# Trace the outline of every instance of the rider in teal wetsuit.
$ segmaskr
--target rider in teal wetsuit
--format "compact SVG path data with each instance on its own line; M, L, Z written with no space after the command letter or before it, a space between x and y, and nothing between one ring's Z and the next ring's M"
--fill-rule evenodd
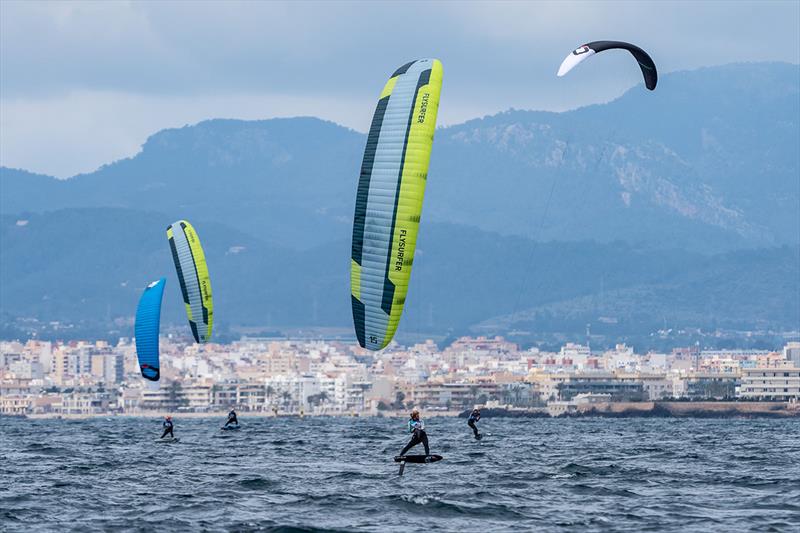
M407 451L416 445L422 443L424 447L426 456L430 456L429 445L427 435L424 430L424 424L420 419L419 410L415 408L412 410L408 424L408 429L412 436L411 440L403 449L400 453L400 456L405 455Z

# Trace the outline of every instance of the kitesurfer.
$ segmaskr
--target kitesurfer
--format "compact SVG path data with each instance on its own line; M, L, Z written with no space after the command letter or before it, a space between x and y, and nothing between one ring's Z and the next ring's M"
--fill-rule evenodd
M238 419L234 408L232 408L228 415L228 419L223 427L226 427L232 424L236 425L237 427L239 424Z
M400 456L404 456L407 451L418 444L422 443L424 447L426 456L430 456L429 445L427 435L424 429L424 424L420 419L419 409L414 408L411 413L408 423L408 429L411 434L412 432L412 437L408 444L403 449L400 453Z
M480 439L480 434L477 428L476 424L480 419L481 414L479 408L474 408L469 417L467 422L469 426L472 430L474 434L475 439Z
M164 429L163 433L161 436L162 440L168 433L171 438L174 438L172 416L166 416L162 426Z

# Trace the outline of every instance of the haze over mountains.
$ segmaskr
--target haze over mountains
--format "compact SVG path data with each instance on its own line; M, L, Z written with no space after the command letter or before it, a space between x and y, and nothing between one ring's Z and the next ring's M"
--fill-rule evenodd
M437 130L414 275L400 334L445 335L471 331L491 333L523 328L539 334L582 332L587 323L603 324L610 338L649 334L659 328L797 329L800 318L800 66L784 64L739 64L664 75L654 93L635 87L615 101L562 113L510 111ZM204 241L214 288L215 314L223 331L229 327L349 326L349 244L356 186L365 135L312 117L255 121L216 120L155 133L135 156L66 180L0 168L0 236L2 240L0 307L6 336L18 330L20 316L116 327L125 336L141 290L148 281L168 274L165 320L181 322L182 307L163 229L181 217L192 221Z

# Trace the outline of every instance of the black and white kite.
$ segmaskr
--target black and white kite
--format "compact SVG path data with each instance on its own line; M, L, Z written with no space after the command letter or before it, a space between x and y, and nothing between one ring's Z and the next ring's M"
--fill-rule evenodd
M561 64L557 74L559 77L563 76L580 63L589 57L597 53L612 49L623 49L629 51L634 57L638 63L641 69L647 89L654 90L657 83L657 72L655 64L650 56L643 50L637 46L629 43L617 41L595 41L583 45L572 51Z

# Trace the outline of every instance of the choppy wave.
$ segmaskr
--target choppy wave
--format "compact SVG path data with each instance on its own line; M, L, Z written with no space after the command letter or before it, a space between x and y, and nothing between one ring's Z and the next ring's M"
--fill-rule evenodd
M800 521L800 420L570 419L484 419L480 424L493 435L476 442L462 419L437 418L426 421L433 452L445 455L445 460L431 465L407 465L401 478L392 459L405 443L404 420L381 418L311 418L249 419L243 414L243 428L236 432L220 432L220 420L176 419L177 443L156 447L161 422L156 419L31 420L3 419L0 434L0 530L135 531L214 530L251 531L404 531L412 530L477 531L540 530L545 531L718 531L745 530L798 531Z

